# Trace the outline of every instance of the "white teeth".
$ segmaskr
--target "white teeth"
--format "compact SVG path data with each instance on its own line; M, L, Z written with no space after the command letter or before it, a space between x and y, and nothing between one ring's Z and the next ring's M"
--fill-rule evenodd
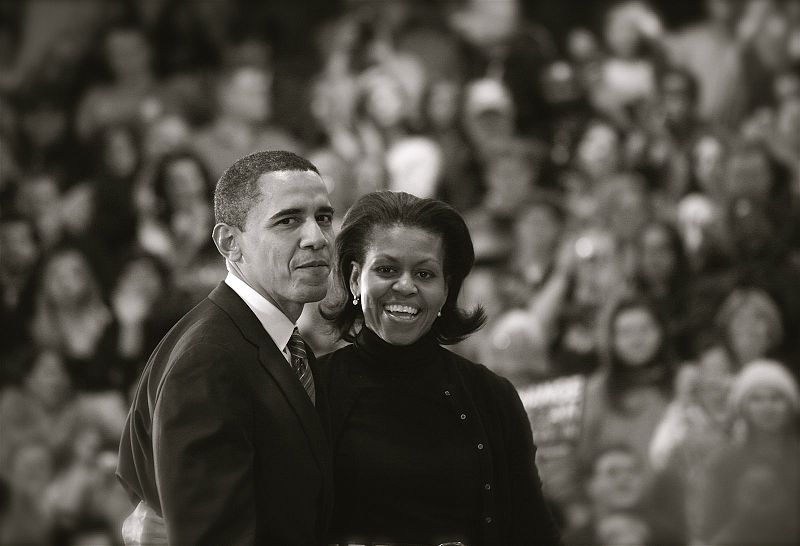
M415 315L419 312L419 309L414 307L403 305L394 304L385 306L385 309L390 312L398 312L410 314Z

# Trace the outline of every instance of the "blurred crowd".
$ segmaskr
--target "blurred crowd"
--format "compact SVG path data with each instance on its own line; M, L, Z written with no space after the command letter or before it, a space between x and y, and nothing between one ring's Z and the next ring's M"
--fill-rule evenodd
M463 212L474 238L478 263L464 286L464 305L483 304L490 322L477 334L453 349L508 376L521 392L577 377L580 414L555 456L544 434L535 427L544 487L568 544L796 544L800 538L800 393L800 3L780 0L706 0L702 2L466 0L358 0L290 2L231 0L1 0L0 16L0 544L118 544L122 521L132 508L114 476L117 445L132 388L148 356L167 329L225 276L225 268L211 241L213 185L224 169L240 156L263 148L301 152L321 169L339 219L356 197L375 189L388 189L441 198ZM311 305L302 316L302 331L319 355L337 346Z

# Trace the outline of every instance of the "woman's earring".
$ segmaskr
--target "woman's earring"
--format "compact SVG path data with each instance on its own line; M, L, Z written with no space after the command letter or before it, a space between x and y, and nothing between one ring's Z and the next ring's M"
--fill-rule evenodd
M354 306L358 306L359 302L359 298L358 296L354 296L353 303Z
M437 317L441 317L441 315L442 317L441 310L437 313Z

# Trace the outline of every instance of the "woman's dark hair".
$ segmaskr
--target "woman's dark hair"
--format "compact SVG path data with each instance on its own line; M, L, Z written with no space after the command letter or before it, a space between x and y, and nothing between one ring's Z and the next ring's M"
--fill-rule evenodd
M679 232L673 224L663 219L652 219L644 225L638 235L636 243L639 247L639 255L643 252L645 235L652 229L658 229L666 234L669 246L675 260L674 268L668 280L668 287L669 293L663 301L653 302L657 304L664 303L660 306L662 313L667 315L666 319L680 318L680 314L685 310L686 302L685 293L690 280L690 266L683 240ZM636 273L636 282L640 290L649 295L651 287L641 268L641 264Z
M172 216L173 212L173 205L168 198L166 189L167 183L167 173L168 169L173 163L183 160L188 160L196 164L203 179L204 192L210 204L213 200L214 184L215 183L205 163L198 154L190 150L182 149L167 154L161 158L156 167L153 183L153 192L157 199L157 217L163 222L167 222Z
M444 249L444 272L448 288L447 299L431 329L440 344L452 344L462 340L482 326L487 318L481 305L468 312L457 306L458 297L464 280L474 264L474 252L471 238L464 220L453 207L439 200L418 197L402 192L379 191L368 194L360 198L348 211L336 240L336 261L334 271L333 297L320 305L320 314L330 322L341 339L352 342L355 337L354 327L363 321L361 306L351 305L349 284L353 263L363 264L371 237L376 229L397 226L422 229L441 236Z
M654 386L669 397L673 388L674 360L669 334L668 324L661 314L657 306L647 297L637 292L621 296L610 305L605 316L606 321L607 341L605 364L607 368L606 394L612 409L622 413L626 411L622 403L623 397L630 389L647 385ZM616 320L622 312L632 309L643 309L649 313L661 331L661 343L652 358L646 363L640 366L632 367L624 364L616 352L614 339L616 334Z

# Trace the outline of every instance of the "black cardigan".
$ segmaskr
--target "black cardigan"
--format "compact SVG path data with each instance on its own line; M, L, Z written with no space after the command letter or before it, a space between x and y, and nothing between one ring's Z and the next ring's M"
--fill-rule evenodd
M497 375L482 365L473 363L437 345L433 348L436 358L444 363L450 383L442 385L442 395L461 417L481 456L481 478L487 485L482 494L482 545L489 546L541 544L560 544L559 534L542 494L541 483L535 464L535 448L527 415L516 391L509 381ZM335 453L349 413L363 389L351 379L349 371L356 361L365 357L358 341L321 358L318 363L318 407ZM387 344L384 349L389 359L395 349Z

